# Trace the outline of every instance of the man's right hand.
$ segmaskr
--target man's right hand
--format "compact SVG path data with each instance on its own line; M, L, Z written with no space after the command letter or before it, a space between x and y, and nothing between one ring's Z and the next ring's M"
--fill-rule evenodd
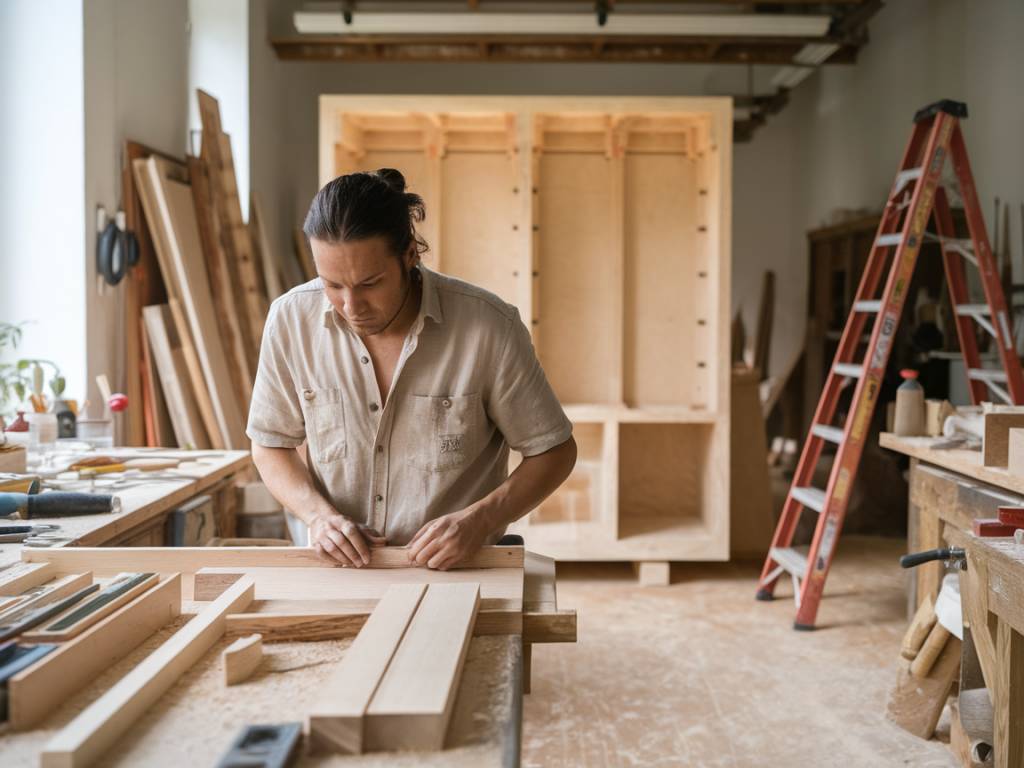
M387 541L374 530L358 524L339 514L323 514L317 516L310 526L310 542L320 557L334 564L339 564L343 566L361 567L370 563L370 546L383 546Z

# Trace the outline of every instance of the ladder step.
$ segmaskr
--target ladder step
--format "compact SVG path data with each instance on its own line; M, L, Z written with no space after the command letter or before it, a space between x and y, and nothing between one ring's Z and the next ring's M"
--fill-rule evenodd
M821 513L825 506L825 492L817 488L808 486L806 487L795 487L791 488L790 495L796 500L804 506Z
M836 374L850 378L860 378L863 373L863 365L850 363L839 363L834 364L833 369Z
M968 369L968 377L973 380L985 381L1006 382L1007 378L1005 371L993 369Z
M897 175L892 195L895 195L902 191L903 188L912 181L920 179L923 173L923 167L918 167L900 171Z
M769 552L770 558L785 570L801 579L805 577L807 570L807 556L794 548L786 547L771 547Z
M854 310L863 313L876 313L880 312L882 302L879 300L862 300L854 302Z
M956 313L961 316L973 316L982 315L987 316L991 314L990 307L986 304L963 304L956 306Z
M836 444L842 443L844 432L842 428L821 424L814 424L810 430L813 434L823 439Z
M881 247L896 246L902 241L903 235L901 232L879 236L876 241L876 245Z

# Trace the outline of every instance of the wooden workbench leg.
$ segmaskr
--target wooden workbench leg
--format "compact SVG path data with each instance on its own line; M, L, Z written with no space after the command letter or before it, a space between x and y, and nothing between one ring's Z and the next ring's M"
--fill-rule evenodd
M659 561L655 562L639 562L634 565L640 586L669 586L670 582L670 563L665 561Z
M532 643L524 642L523 645L523 693L528 695L531 691L532 655Z
M1024 765L1024 637L1005 621L1000 620L997 632L997 664L999 676L993 695L994 735L996 768L1015 768Z
M943 522L939 519L935 510L922 510L918 518L916 549L910 551L922 551L946 546L942 537ZM917 575L916 599L918 604L927 598L937 599L943 575L943 565L939 562L930 562L915 568Z
M227 479L217 487L216 493L212 494L214 498L214 511L216 522L217 536L224 538L234 538L237 534L236 518L237 510L237 490L234 476Z

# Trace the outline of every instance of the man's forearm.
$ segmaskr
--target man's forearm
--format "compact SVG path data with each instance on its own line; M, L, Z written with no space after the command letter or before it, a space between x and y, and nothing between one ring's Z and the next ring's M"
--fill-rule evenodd
M253 444L252 449L253 459L263 481L273 496L289 511L309 526L317 515L335 512L328 501L320 494L313 484L308 471L296 449L280 448L270 448Z
M570 437L568 441L542 454L525 458L504 483L479 502L479 507L487 519L492 530L498 530L522 517L535 508L557 489L570 474L576 462L577 448L574 439Z

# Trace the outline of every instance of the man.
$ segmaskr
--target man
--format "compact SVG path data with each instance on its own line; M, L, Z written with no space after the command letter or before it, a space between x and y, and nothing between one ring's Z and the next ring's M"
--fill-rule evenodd
M339 176L315 196L304 226L320 278L296 288L273 302L265 328L248 425L254 461L271 493L307 526L318 555L357 568L369 562L369 546L407 545L413 563L447 570L501 537L507 525L533 509L565 480L577 460L572 428L547 381L517 310L484 290L426 269L418 261L426 246L414 229L424 215L423 199L405 191L405 180L397 170ZM507 470L510 445L524 460L510 476ZM305 464L296 449L306 443Z

